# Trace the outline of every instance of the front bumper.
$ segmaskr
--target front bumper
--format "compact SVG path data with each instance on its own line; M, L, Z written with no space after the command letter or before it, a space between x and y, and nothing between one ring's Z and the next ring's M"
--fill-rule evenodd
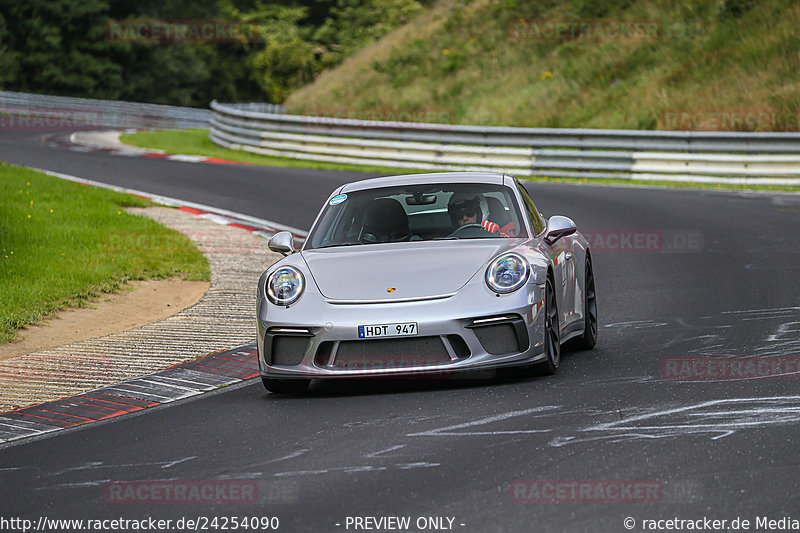
M258 296L258 344L260 375L265 378L279 379L340 378L421 375L449 375L456 372L476 371L537 363L544 360L543 340L544 320L542 287L530 283L515 294L498 296L483 285L468 285L454 295L440 299L395 303L376 303L342 304L327 302L319 293L305 294L297 305L286 308L276 306ZM417 322L417 336L375 340L358 338L358 325Z

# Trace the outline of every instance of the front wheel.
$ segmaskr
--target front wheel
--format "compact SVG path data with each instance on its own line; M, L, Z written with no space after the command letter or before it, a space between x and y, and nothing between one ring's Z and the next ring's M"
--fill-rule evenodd
M549 276L546 281L545 296L545 317L544 340L544 350L547 355L547 359L543 362L537 365L537 370L543 374L550 375L555 374L560 363L561 348L560 339L559 319L554 289L552 280Z
M573 345L576 349L583 350L590 350L594 348L597 342L598 330L598 318L596 297L595 284L591 261L587 255L585 278L584 303L584 308L585 326L583 334L575 339Z
M267 391L274 393L301 393L306 391L310 383L311 379L303 379L283 380L263 378L262 379L263 384Z

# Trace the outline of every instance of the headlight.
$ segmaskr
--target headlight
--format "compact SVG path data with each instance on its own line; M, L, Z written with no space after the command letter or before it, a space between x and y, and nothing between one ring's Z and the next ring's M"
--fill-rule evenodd
M487 269L486 274L486 282L490 289L498 293L510 293L516 291L526 283L530 269L527 260L522 256L515 254L507 254L499 257L492 262Z
M267 281L267 295L270 301L275 304L281 306L285 306L290 304L297 300L301 295L304 289L304 278L301 272L290 266L285 266L274 271L269 277Z

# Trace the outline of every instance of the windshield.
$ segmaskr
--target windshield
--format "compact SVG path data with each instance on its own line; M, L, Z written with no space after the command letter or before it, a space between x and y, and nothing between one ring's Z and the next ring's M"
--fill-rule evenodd
M308 238L306 249L383 243L445 239L483 239L528 237L512 189L504 186L471 183L467 184L431 184L367 189L338 195L330 200L320 220Z

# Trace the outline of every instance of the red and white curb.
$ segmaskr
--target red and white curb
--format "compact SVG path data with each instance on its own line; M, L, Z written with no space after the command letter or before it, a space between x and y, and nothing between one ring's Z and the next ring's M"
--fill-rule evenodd
M280 231L288 231L292 233L297 243L302 243L307 236L307 232L301 229L264 219L198 203L168 197L128 188L103 183L58 172L32 167L26 167L32 170L55 177L88 186L98 187L129 194L152 201L157 204L172 207L176 207L183 211L200 216L218 224L231 226L246 230L265 237L269 237Z
M158 150L137 147L125 144L119 140L119 136L124 133L136 133L143 130L130 129L122 130L84 131L73 132L69 137L70 144L69 149L73 151L86 152L100 152L123 156L149 158L192 163L204 163L234 165L248 165L248 163L220 158L197 155L179 154L171 154Z
M241 346L181 363L161 371L77 395L26 407L7 412L0 413L0 444L109 419L198 395L241 382L258 376L257 348L254 342Z

